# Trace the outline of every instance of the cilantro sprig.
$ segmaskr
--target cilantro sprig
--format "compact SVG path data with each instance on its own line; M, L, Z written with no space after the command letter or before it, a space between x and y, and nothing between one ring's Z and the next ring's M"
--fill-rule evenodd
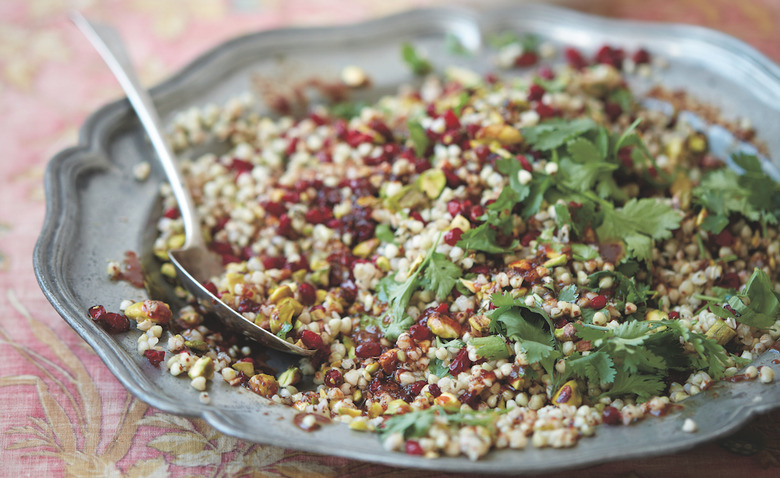
M415 410L403 414L395 415L386 420L377 430L382 440L394 433L399 433L406 439L426 436L431 427L437 421L447 426L480 426L494 429L496 421L501 414L506 413L507 410L496 410L465 412L448 412L441 405L422 410Z
M698 187L693 189L694 201L708 212L701 225L701 228L714 234L720 233L729 223L730 215L737 215L762 224L777 224L780 213L780 184L764 173L758 156L742 153L732 155L733 162L743 170L742 175L728 168L717 169L707 174Z
M450 261L443 254L435 252L441 236L439 236L431 247L422 261L409 275L403 283L396 282L392 277L387 277L381 280L379 285L378 298L389 304L382 321L385 335L389 340L395 340L415 322L406 312L413 294L421 287L425 289L433 291L440 300L444 300L450 293L462 274L460 267Z
M431 72L433 68L429 60L420 54L416 48L410 43L406 42L401 44L401 56L403 61L415 75L422 76Z

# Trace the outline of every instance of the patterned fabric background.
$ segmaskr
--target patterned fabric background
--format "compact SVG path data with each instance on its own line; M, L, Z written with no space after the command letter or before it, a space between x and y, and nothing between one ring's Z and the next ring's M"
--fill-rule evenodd
M59 150L77 143L78 128L92 111L121 95L119 87L96 54L66 17L74 7L95 19L115 24L130 44L130 52L147 86L159 82L205 50L240 33L292 25L320 25L357 21L420 6L453 3L444 1L248 0L2 0L0 8L0 148L0 370L0 476L167 476L182 477L257 476L423 476L429 474L244 442L218 433L203 421L170 415L152 408L130 395L116 380L88 346L62 321L40 292L32 270L31 255L45 212L42 178L46 163ZM576 472L576 476L736 476L778 476L780 472L780 412L763 417L733 437L674 456L614 463ZM742 38L776 61L780 61L780 38L775 30L780 21L780 3L770 0L655 0L568 0L555 3L606 16L702 24ZM493 3L473 1L470 6Z

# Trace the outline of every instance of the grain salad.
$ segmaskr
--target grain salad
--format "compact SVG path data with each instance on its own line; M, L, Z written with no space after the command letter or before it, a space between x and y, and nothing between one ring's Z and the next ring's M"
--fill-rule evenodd
M260 348L214 326L194 301L175 312L159 300L120 304L121 314L93 306L89 315L111 332L139 329L138 352L172 375L186 377L205 403L213 379L249 389L266 399L298 409L301 428L312 429L326 419L346 423L352 430L377 432L385 448L428 457L464 455L476 460L494 448L571 447L602 425L628 425L651 415L663 415L719 380L774 382L773 368L748 365L780 338L778 287L780 186L764 173L755 149L737 148L730 159L742 172L738 175L710 150L706 135L679 118L680 110L695 103L689 98L651 89L670 108L655 108L630 90L627 75L652 75L650 53L604 46L594 56L514 37L495 44L500 72L482 75L456 67L434 74L431 63L409 44L401 52L419 81L373 103L307 104L305 115L259 114L251 94L225 104L182 112L172 125L171 138L180 151L214 137L231 145L227 154L207 154L181 163L207 232L209 247L221 255L227 271L205 285L246 318L286 340L317 352L286 370L274 370L261 359ZM184 232L173 196L165 185L155 248L165 275L176 277L166 252L183 244ZM363 88L371 81L359 67L351 66L342 74L344 87ZM710 116L742 140L753 140L751 125ZM696 433L696 422L681 420L680 432ZM563 58L562 64L544 64L547 57Z

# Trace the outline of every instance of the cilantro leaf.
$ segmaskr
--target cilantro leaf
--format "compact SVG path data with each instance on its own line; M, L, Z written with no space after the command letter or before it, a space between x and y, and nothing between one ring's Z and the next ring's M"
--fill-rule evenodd
M770 279L763 270L756 268L746 284L744 292L729 298L728 303L738 314L736 321L761 329L766 329L772 326L778 318L780 303L777 296L774 292L774 288Z
M458 36L453 33L448 32L445 38L445 47L448 52L455 55L466 56L470 56L470 51L463 44Z
M499 231L506 235L512 232L514 225L514 216L511 211L520 200L520 196L515 190L510 187L504 187L495 202L487 206L486 211L482 218L487 224L495 226Z
M428 409L426 410L419 410L413 411L403 414L395 415L386 420L377 430L382 439L391 434L396 433L400 433L405 439L422 437L427 435L430 428L433 425L436 415L430 411L434 409Z
M331 115L348 120L359 115L364 108L368 107L368 103L359 101L345 101L334 104L330 108Z
M577 163L583 163L603 161L604 157L594 143L586 138L582 137L579 137L570 141L566 144L567 150L573 161Z
M505 31L498 34L493 35L488 38L488 42L491 47L495 49L500 49L513 44L518 44L522 47L523 51L534 51L538 48L539 40L537 36L532 34L527 34L519 37L514 31Z
M394 234L392 230L389 225L385 224L378 224L375 229L375 235L380 241L388 243L395 244L395 239Z
M494 335L489 336L474 338L469 341L469 344L475 347L477 355L488 360L496 360L509 357L510 355L505 341L501 337Z
M405 439L422 437L427 435L430 428L435 422L443 423L448 426L481 426L490 429L495 428L495 423L499 416L507 411L497 410L490 410L482 411L449 413L439 405L421 410L414 410L403 414L390 416L377 430L381 439L384 440L389 434L400 433Z
M613 90L609 93L608 97L611 102L616 103L620 106L623 112L630 112L634 105L634 100L633 96L630 91L626 88L618 88Z
M436 377L442 378L449 375L449 368L445 365L443 361L437 358L433 358L429 363L428 371L432 374L438 376Z
M592 289L596 290L601 278L606 277L613 277L615 283L614 288L616 297L621 298L628 302L631 302L638 305L646 303L649 290L649 285L643 284L637 284L634 277L629 277L618 270L613 271L598 271L588 276L588 286Z
M642 199L632 199L621 208L617 209L607 206L603 208L604 216L602 224L596 229L599 239L604 240L616 239L624 241L632 256L650 262L652 255L652 248L653 240L667 239L672 235L671 231L679 228L682 217L680 213L669 206L654 198L646 198Z
M523 168L521 163L516 157L504 157L496 160L496 167L498 171L507 176L510 186L517 194L517 203L523 200L530 194L530 187L526 184L521 183L518 176L518 172Z
M380 290L378 295L380 300L384 300L390 304L385 313L386 320L382 321L386 324L383 330L387 339L393 341L413 324L414 320L405 312L408 306L412 296L422 283L420 276L421 272L426 268L431 261L439 242L440 235L430 249L420 265L409 275L405 282L399 283L389 277L380 281Z
M528 218L536 214L540 209L545 197L545 195L554 184L551 176L536 171L533 176L530 186L530 192L522 210L522 215L524 218Z
M582 119L568 120L556 119L546 121L535 126L526 127L521 130L526 142L535 149L541 151L547 151L558 148L570 140L596 128L596 123L587 117Z
M658 322L671 331L671 335L677 343L681 339L685 342L691 345L697 354L689 358L692 367L698 370L707 369L709 375L717 380L723 377L728 363L728 355L724 347L718 344L716 340L708 338L706 335L693 332L675 320L666 320Z
M525 304L524 299L513 299L509 295L493 294L491 300L498 308L491 312L491 331L503 331L505 335L518 342L526 353L528 361L532 363L537 362L541 363L548 373L552 372L554 361L562 355L556 348L556 341L552 334L552 322L550 318L538 304L529 307Z
M693 189L694 201L707 210L708 216L701 225L704 230L717 234L726 228L730 214L738 214L752 221L776 224L780 215L780 185L765 173L757 156L743 153L737 153L732 156L733 162L743 170L742 175L726 168L715 170L705 176L698 187Z
M566 371L582 378L585 378L596 384L601 383L609 383L613 382L616 374L613 361L607 353L602 351L595 351L586 356L581 356L574 358L569 358L566 362Z
M418 157L423 157L430 143L430 140L427 135L425 129L419 121L410 119L407 123L407 127L409 132L409 137L412 142L415 153Z
M428 74L432 71L432 66L430 62L422 56L419 53L412 44L405 42L401 46L401 55L404 62L411 70L416 75L420 76Z
M578 261L586 261L590 260L595 259L599 256L599 251L590 246L583 244L576 243L571 245L572 253L574 259Z
M497 242L497 231L489 226L491 224L485 223L462 234L460 241L455 245L467 250L475 250L495 254L508 253L515 249L520 241L514 240L506 247L500 246Z
M460 267L453 263L443 254L437 253L433 253L430 262L425 270L424 277L430 284L427 289L435 292L438 299L443 300L448 296L462 274Z
M284 322L281 327L281 329L275 334L279 337L283 339L286 339L288 333L292 330L293 326L290 322Z
M561 165L560 169L562 177L561 184L574 191L581 192L585 192L595 190L599 197L608 198L610 197L621 201L625 198L625 194L617 185L612 175L613 171L615 171L619 168L618 164L601 161L582 163L577 163L567 158L561 159Z
M663 379L657 376L648 374L631 374L623 370L620 370L616 373L613 385L610 389L597 397L600 398L607 396L612 397L617 397L630 394L637 395L639 402L643 402L661 393L667 387Z
M577 288L575 284L571 284L565 287L559 292L557 301L572 302L576 301L579 295L577 291Z
M772 223L776 223L776 216L780 207L780 200L777 195L780 190L780 185L776 182L763 171L760 161L756 155L741 153L732 154L732 158L737 166L743 169L743 173L739 178L738 183L749 192L749 202L757 209L761 211L766 211L772 218Z
M677 229L682 218L680 213L657 199L651 198L632 199L620 209L613 209L605 211L604 223L598 228L599 237L603 239L614 238L621 238L628 233L620 231L627 229L634 233L640 233L655 239L667 239L672 236L671 231Z

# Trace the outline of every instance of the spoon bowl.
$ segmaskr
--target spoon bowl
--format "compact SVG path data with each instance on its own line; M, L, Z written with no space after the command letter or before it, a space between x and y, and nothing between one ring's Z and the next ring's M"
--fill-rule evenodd
M179 249L169 251L168 256L175 268L180 282L198 301L204 308L215 313L223 325L273 349L310 357L316 352L295 345L258 326L230 307L209 291L204 284L224 271L221 257L206 247L194 202L176 161L175 156L164 134L159 116L148 93L140 84L121 40L114 28L89 21L77 12L71 14L72 22L81 30L109 67L127 95L129 100L150 140L169 182L180 211L185 231L185 244Z

